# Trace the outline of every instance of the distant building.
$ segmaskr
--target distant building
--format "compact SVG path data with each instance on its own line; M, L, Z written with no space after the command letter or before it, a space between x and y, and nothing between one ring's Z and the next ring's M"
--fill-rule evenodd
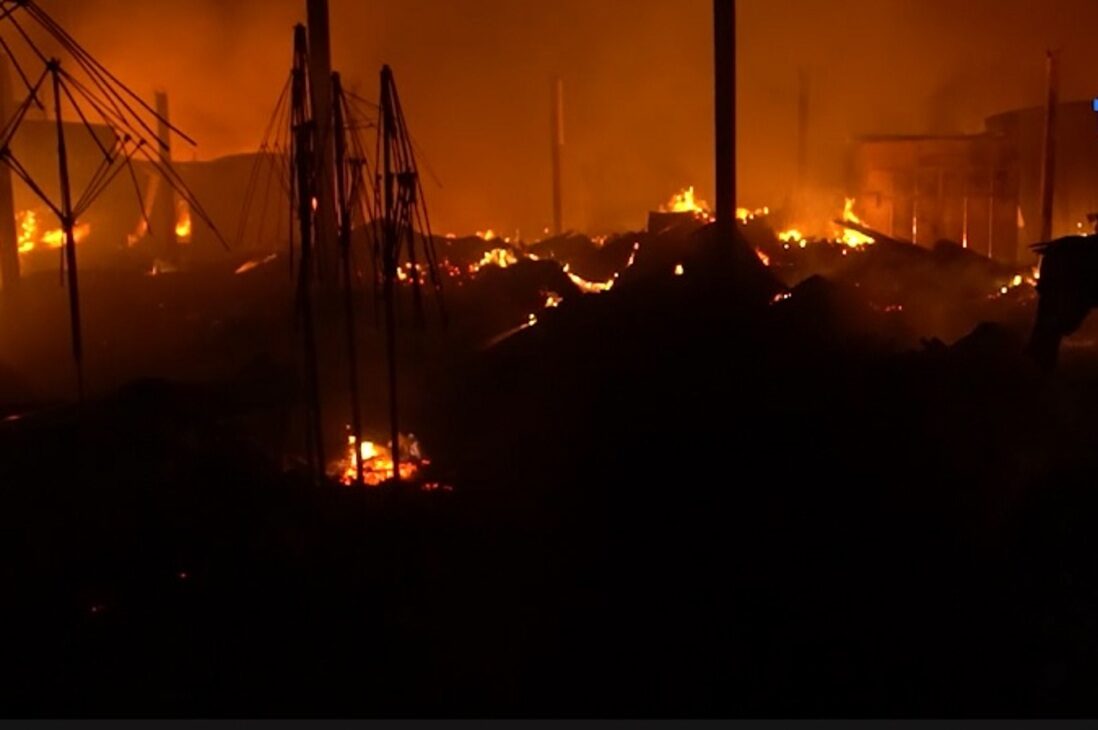
M1058 108L1056 131L1056 171L1054 193L1053 236L1058 237L1094 230L1088 225L1087 215L1098 211L1098 114L1093 109L1091 101L1062 103ZM995 115L986 122L989 131L1001 135L1010 141L1017 151L1020 179L1020 200L1022 217L1025 223L1020 236L1023 247L1035 243L1040 231L1040 183L1045 111L1042 106Z
M284 162L275 156L249 153L199 162L175 161L172 166L198 199L234 252L240 254L285 251L290 228L289 197L284 187ZM77 222L88 230L78 249L82 266L110 268L129 266L149 267L158 242L174 231L157 230L150 236L144 223L145 215L154 223L161 218L156 188L166 184L153 166L137 155L133 161L133 176L127 170L116 175L90 209ZM59 188L56 122L46 119L27 119L11 143L14 155L49 194L56 195ZM107 127L95 124L90 131L80 122L64 123L74 193L77 198L97 174L104 158L103 150L114 147L114 133ZM226 252L213 229L192 214L193 231L184 248L188 262L226 261ZM22 182L15 181L15 206L21 217L33 211L37 236L60 226L55 216ZM57 268L59 262L57 251L41 245L20 257L24 274ZM177 221L179 210L169 213L168 221ZM21 235L26 235L21 220L16 222ZM248 212L246 226L242 220L246 208Z
M853 148L851 192L857 199L857 212L866 224L895 238L931 248L940 240L951 241L998 260L1014 262L1018 256L1019 167L1015 143L1004 136L988 133L968 136L875 136L859 138Z
M894 237L930 247L940 240L949 240L1005 263L1026 263L1035 259L1028 247L1037 241L1040 228L1040 191L1045 109L1034 107L989 117L983 134L946 136L867 136L856 139L851 151L848 190L857 200L857 213L868 225ZM1057 113L1053 233L1055 237L1093 231L1087 216L1098 211L1098 115L1089 101L1062 103Z

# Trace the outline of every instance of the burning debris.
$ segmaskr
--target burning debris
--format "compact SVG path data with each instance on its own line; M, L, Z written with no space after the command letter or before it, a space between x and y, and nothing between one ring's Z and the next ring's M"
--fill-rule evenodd
M25 210L17 213L18 243L18 251L22 256L43 249L55 251L61 248L64 244L64 232L61 228L41 231L37 212L33 210ZM73 231L74 241L78 244L86 240L91 232L91 225L87 223L75 225Z
M852 248L856 248L876 243L875 239L862 233L855 229L843 225L841 241ZM854 211L856 202L854 198L846 198L841 220L842 224L849 223L864 226L864 222L858 217Z
M242 275L250 272L272 263L278 259L278 253L273 253L261 258L250 260L239 266L233 273L237 275Z
M509 249L498 248L488 251L480 261L475 264L471 264L468 268L468 274L476 274L483 268L487 266L494 266L500 268L505 268L514 265L518 262L518 258L513 250Z
M364 440L356 449L357 441L353 433L347 436L347 448L343 457L329 467L328 474L346 486L354 486L357 482L359 460L361 460L364 484L369 487L377 487L393 480L394 466L391 444L386 445ZM414 434L405 435L401 433L399 446L400 481L411 482L417 479L424 468L430 465L430 460L425 457L421 447Z
M713 219L710 207L708 203L695 197L695 189L693 185L675 194L667 204L660 207L660 213L687 214L699 220L711 223Z

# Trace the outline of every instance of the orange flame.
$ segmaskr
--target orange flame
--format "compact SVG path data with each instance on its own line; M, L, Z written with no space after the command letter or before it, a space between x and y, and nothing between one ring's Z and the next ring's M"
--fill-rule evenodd
M52 249L60 249L64 243L64 231L59 228L40 233L37 214L34 210L25 210L18 213L16 217L18 225L18 250L20 254L27 254L41 247ZM75 243L79 244L89 236L91 231L91 224L81 224L74 227L73 234Z
M690 213L699 218L708 219L710 215L710 209L708 203L695 197L695 188L690 186L673 195L670 201L665 206L661 206L661 212L680 213Z
M32 251L35 247L35 241L37 237L37 217L34 211L27 210L17 213L17 219L19 226L18 249L20 253L26 253Z
M175 234L178 241L182 243L189 243L192 235L192 220L190 210L185 202L181 202L178 208L177 222L175 228Z
M50 249L60 249L64 244L64 233L62 229L54 229L42 234L40 241L45 246ZM78 244L85 240L90 233L91 229L90 224L82 224L74 227L73 234L74 242Z
M586 280L570 271L570 266L566 265L563 269L563 271L577 287L581 291L586 294L604 293L611 290L614 286L618 278L617 274L612 278L606 282L593 282Z
M850 247L855 248L876 243L874 239L859 232L845 227L840 241ZM855 214L854 209L856 202L855 198L846 198L842 218L843 221L865 226L864 222Z
M346 454L331 470L341 483L350 486L355 484L357 479L358 459L362 458L364 483L368 486L377 487L393 478L393 462L391 448L368 441L363 441L357 449L355 435L348 435ZM403 481L412 480L419 472L422 466L429 465L430 461L422 457L419 444L413 436L401 437L401 453L400 476Z
M513 251L509 249L500 248L488 251L478 263L470 265L468 268L470 274L474 274L478 272L483 268L487 266L495 266L501 268L507 268L518 263L518 259Z

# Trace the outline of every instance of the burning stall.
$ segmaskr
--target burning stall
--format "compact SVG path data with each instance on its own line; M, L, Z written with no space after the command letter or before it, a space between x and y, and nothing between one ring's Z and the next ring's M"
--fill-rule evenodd
M1019 171L1016 147L1007 137L988 133L977 135L934 136L868 136L857 139L852 152L850 189L856 197L866 225L898 239L908 240L925 247L933 247L941 240L949 240L976 252L1005 263L1014 263L1019 257Z

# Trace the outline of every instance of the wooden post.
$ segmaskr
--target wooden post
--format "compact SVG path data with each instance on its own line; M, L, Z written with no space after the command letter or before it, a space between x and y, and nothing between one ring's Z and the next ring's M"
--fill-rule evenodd
M162 180L158 186L155 201L153 205L154 211L152 238L158 259L165 261L174 261L178 250L176 231L176 217L175 192L171 185ZM172 148L169 101L166 92L159 91L154 95L158 119L158 134L159 154L165 163L170 163L172 156Z
M331 68L330 22L328 0L307 0L307 10L309 41L309 69L312 109L316 128L314 169L316 182L315 191L317 201L315 255L318 272L321 280L327 283L336 283L339 257L337 243L337 220L334 190L334 158Z
M364 466L361 453L362 437L356 319L355 315L353 261L351 248L352 236L352 206L348 196L344 104L344 98L340 73L332 73L334 124L336 190L338 199L340 252L342 261L342 273L345 302L345 315L346 337L350 373L351 425L355 442L356 485L360 487L364 485Z
M716 165L716 213L718 229L721 238L727 240L735 233L737 200L736 127L736 0L714 0L715 81Z
M563 154L565 141L564 132L564 113L563 109L564 97L563 80L559 78L554 82L551 126L553 203L553 232L557 237L564 233L563 200L563 183L562 176Z
M1059 57L1054 51L1048 51L1047 56L1047 91L1041 181L1041 217L1040 242L1049 242L1052 238L1056 168L1056 135L1057 113L1059 89Z

